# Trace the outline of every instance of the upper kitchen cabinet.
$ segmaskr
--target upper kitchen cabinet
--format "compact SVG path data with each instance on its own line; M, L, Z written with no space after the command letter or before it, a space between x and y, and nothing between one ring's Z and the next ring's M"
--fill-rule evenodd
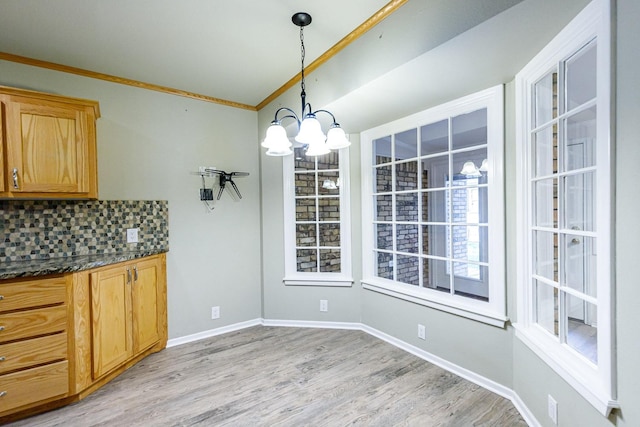
M5 87L0 86L0 105L2 117L0 132L2 139L0 146L0 199L98 199L97 183L96 120L99 116L99 106L97 102Z

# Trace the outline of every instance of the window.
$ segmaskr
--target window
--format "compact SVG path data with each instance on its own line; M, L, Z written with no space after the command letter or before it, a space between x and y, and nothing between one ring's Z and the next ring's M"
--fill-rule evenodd
M352 282L350 263L349 189L348 168L348 148L317 157L305 156L303 147L294 148L294 155L285 157L283 162L285 201L285 284L300 285L350 286Z
M504 271L504 214L502 166L503 156L503 88L499 86L364 132L362 137L363 191L363 231L364 287L503 327L505 320Z
M518 309L517 336L521 339L605 415L616 405L613 401L612 314L611 306L613 287L610 269L611 203L609 59L608 1L593 2L517 75L518 134L519 188L518 248L522 250L518 258Z

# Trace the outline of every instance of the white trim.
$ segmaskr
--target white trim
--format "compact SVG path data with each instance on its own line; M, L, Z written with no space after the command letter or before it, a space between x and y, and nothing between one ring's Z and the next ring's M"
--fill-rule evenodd
M274 327L287 327L333 329L361 331L403 350L490 391L510 401L518 411L528 425L534 427L542 426L517 394L513 390L490 379L433 354L365 324L354 322L334 322L267 319L262 318L236 324L179 338L169 340L167 347L171 347L259 325Z
M283 283L288 286L314 286L337 287L351 287L354 281L353 278L343 277L336 278L324 277L303 279L295 278L290 278L286 277L283 279Z

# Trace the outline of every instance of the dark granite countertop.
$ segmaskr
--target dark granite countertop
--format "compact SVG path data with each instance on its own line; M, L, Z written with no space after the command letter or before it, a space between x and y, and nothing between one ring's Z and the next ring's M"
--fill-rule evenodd
M8 264L0 266L0 280L25 277L29 277L76 272L144 257L167 252L166 248L153 250L91 255L53 258L41 260L15 261Z

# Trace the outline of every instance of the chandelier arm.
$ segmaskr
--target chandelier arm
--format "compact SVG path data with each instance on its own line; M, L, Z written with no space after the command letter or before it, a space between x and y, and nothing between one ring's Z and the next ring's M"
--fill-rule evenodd
M276 112L274 118L274 122L279 122L283 119L287 118L291 118L295 119L300 125L300 120L297 114L291 109L287 107L280 107ZM290 113L291 114L281 117L283 118L278 119L278 114L282 111L286 111Z
M330 115L333 121L333 124L338 124L335 118L335 117L330 111L322 109L320 109L315 111L311 114L317 115L315 114L322 112L327 114Z

